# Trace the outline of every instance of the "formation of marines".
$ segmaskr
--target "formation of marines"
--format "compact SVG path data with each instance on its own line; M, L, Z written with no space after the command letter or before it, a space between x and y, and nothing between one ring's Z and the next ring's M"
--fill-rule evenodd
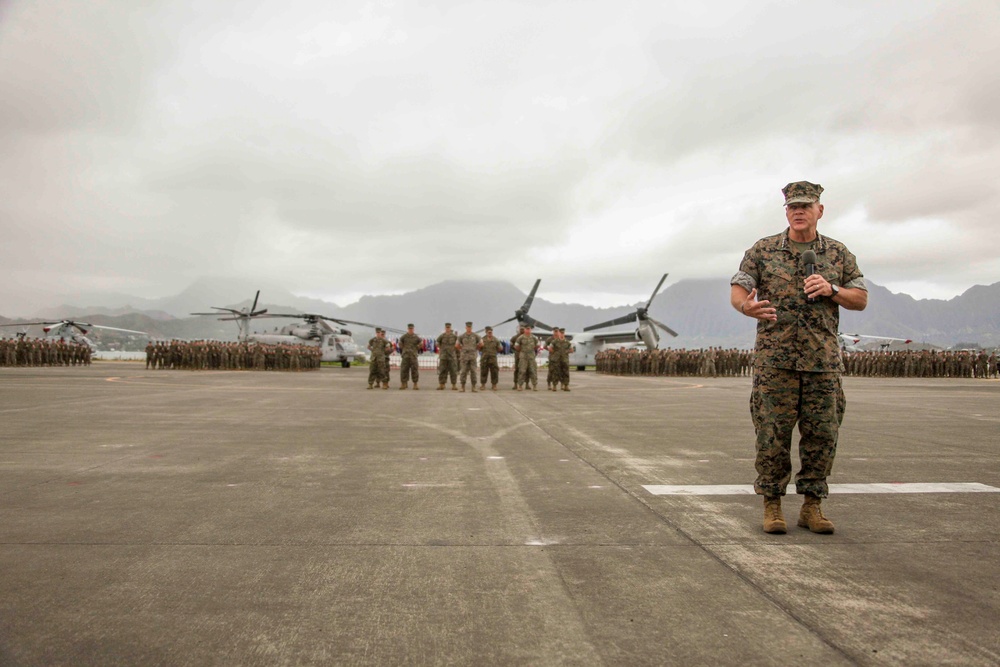
M846 352L843 357L846 375L873 377L946 378L978 378L983 379L996 378L1000 373L997 351L949 350L900 350L898 351L880 351Z
M23 336L16 338L0 338L0 366L74 366L91 364L92 350L87 344L64 339L32 338Z
M670 376L730 377L742 377L750 374L753 361L753 351L733 348L727 349L711 347L698 349L670 348L653 350L636 348L605 349L595 354L596 372L615 375Z
M294 344L268 344L243 342L195 341L176 341L149 343L146 349L146 369L207 370L303 371L319 369L322 353L319 347Z
M465 392L468 385L472 393L485 390L488 382L492 391L497 391L499 378L499 355L511 350L515 355L514 389L520 391L527 389L537 391L537 355L543 348L549 351L549 370L547 381L549 389L555 391L561 386L564 391L569 391L569 356L575 349L565 335L565 329L556 327L544 343L531 332L531 327L522 327L509 343L494 336L493 327L486 327L483 336L473 330L473 322L465 322L465 332L458 333L453 330L451 323L445 323L445 329L437 338L429 341L415 334L413 323L407 325L407 333L401 336L395 344L385 338L384 330L376 329L376 336L369 341L368 348L371 352L368 388L388 389L389 377L389 357L397 347L401 355L400 372L400 390L407 390L412 380L414 390L419 390L419 373L418 356L431 348L438 356L437 372L438 382L437 390L445 390L450 382L451 390Z
M1000 377L1000 358L996 351L978 350L914 350L882 351L843 352L845 375L867 377L960 378L978 378L987 379ZM696 349L668 349L651 350L636 348L605 349L595 355L597 372L616 375L726 377L750 375L753 361L753 350L713 348Z

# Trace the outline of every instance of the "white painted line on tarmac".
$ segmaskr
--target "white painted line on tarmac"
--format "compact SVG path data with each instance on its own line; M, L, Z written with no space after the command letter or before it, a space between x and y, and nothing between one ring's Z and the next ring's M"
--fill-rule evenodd
M1000 493L1000 488L978 483L873 483L869 484L829 484L830 494L903 494L926 493ZM753 485L644 485L643 488L653 495L755 495ZM790 490L794 491L794 486L790 484Z

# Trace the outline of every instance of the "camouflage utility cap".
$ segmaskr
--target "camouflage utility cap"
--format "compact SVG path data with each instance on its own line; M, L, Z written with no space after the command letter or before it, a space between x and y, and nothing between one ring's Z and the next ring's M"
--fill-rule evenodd
M824 189L821 185L804 181L790 183L781 190L785 197L784 206L793 204L804 203L814 203L818 202Z
M473 322L469 321L464 324L468 327L472 327L473 326Z

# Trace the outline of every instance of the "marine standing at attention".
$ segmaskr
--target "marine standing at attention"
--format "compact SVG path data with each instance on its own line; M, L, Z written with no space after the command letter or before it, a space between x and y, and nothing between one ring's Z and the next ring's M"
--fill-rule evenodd
M499 372L498 359L498 355L502 350L503 346L502 342L493 335L493 327L487 326L485 330L485 335L482 340L481 351L480 372L481 388L484 390L488 379L490 379L493 392L497 390Z
M742 314L757 320L753 386L750 405L756 436L756 493L764 497L764 532L783 534L787 529L781 510L781 499L791 478L791 444L793 429L798 423L800 468L795 480L797 493L805 496L797 524L816 533L832 534L835 526L821 512L820 501L828 496L827 479L831 471L846 403L840 379L844 368L838 343L839 308L861 311L867 306L867 287L854 255L840 242L818 234L817 225L825 210L819 202L822 186L804 181L791 183L783 188L788 229L779 234L761 239L746 252L739 269L731 281L731 305Z
M460 376L461 392L465 391L467 377L471 374L471 389L473 393L477 391L476 386L478 382L477 371L478 352L482 347L481 337L473 331L473 322L466 322L466 330L458 339L456 346L460 353Z
M452 331L451 323L446 323L444 332L437 337L436 341L439 355L438 368L439 390L444 390L446 381L450 377L452 386L452 390L457 390L457 362L456 353L457 335Z
M411 323L407 325L407 332L398 339L401 357L400 372L401 376L401 390L407 390L408 381L412 377L414 390L418 390L419 372L418 358L420 353L424 351L424 340L414 332L415 325Z
M393 349L392 343L386 339L384 330L376 327L376 336L370 339L368 343L368 348L371 352L371 359L369 367L368 389L372 389L374 384L376 388L381 384L384 390L389 388L388 376L388 368L389 356Z
M553 390L553 385L558 386L558 381L555 377L557 372L552 360L551 349L552 343L557 339L557 328L554 328L550 334L541 344L542 347L549 352L548 362L546 372L546 382L548 390Z
M530 381L533 391L537 391L537 367L536 356L539 346L539 339L532 334L532 327L525 325L522 333L515 341L514 348L518 363L518 367L515 387L517 391L521 391Z
M517 379L520 375L520 357L513 348L517 340L524 332L524 325L518 324L517 332L510 340L511 349L514 353L514 382L513 389L517 390Z
M553 392L559 390L557 385L561 383L563 391L569 391L569 356L576 349L566 337L564 328L558 327L554 331L554 337L548 347L549 355L549 364L552 369L553 378L550 388Z

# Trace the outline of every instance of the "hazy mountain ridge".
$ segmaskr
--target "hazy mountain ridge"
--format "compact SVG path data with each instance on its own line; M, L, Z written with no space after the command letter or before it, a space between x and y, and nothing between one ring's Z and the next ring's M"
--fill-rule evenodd
M436 336L448 320L459 330L470 319L477 329L509 319L524 302L531 285L517 286L505 281L464 281L452 280L424 287L402 295L366 296L344 308L321 300L298 297L277 286L262 286L258 307L274 312L308 312L402 329L412 321L421 335ZM951 300L918 300L871 283L869 308L862 312L841 311L841 331L906 338L943 346L975 341L985 346L1000 345L1000 282L985 286L975 286ZM76 318L96 324L147 331L157 338L201 338L236 339L237 324L209 316L191 317L190 312L211 312L210 306L249 308L258 287L239 280L203 278L177 295L158 299L142 299L120 294L99 299L101 306L45 308L40 317L15 320L0 317L0 323L46 319ZM661 291L648 312L681 334L675 339L663 334L662 346L697 347L712 345L750 347L754 340L754 324L730 308L728 279L681 281ZM552 326L565 326L570 332L632 312L646 302L614 308L598 308L577 304L552 303L544 299L544 280L529 311L532 316ZM272 330L294 321L282 319L259 319L252 324L253 331ZM347 325L361 341L372 333L364 327ZM498 328L497 334L507 338L515 331L513 322ZM2 330L9 337L16 329L12 327ZM615 331L629 330L629 326L618 326Z

